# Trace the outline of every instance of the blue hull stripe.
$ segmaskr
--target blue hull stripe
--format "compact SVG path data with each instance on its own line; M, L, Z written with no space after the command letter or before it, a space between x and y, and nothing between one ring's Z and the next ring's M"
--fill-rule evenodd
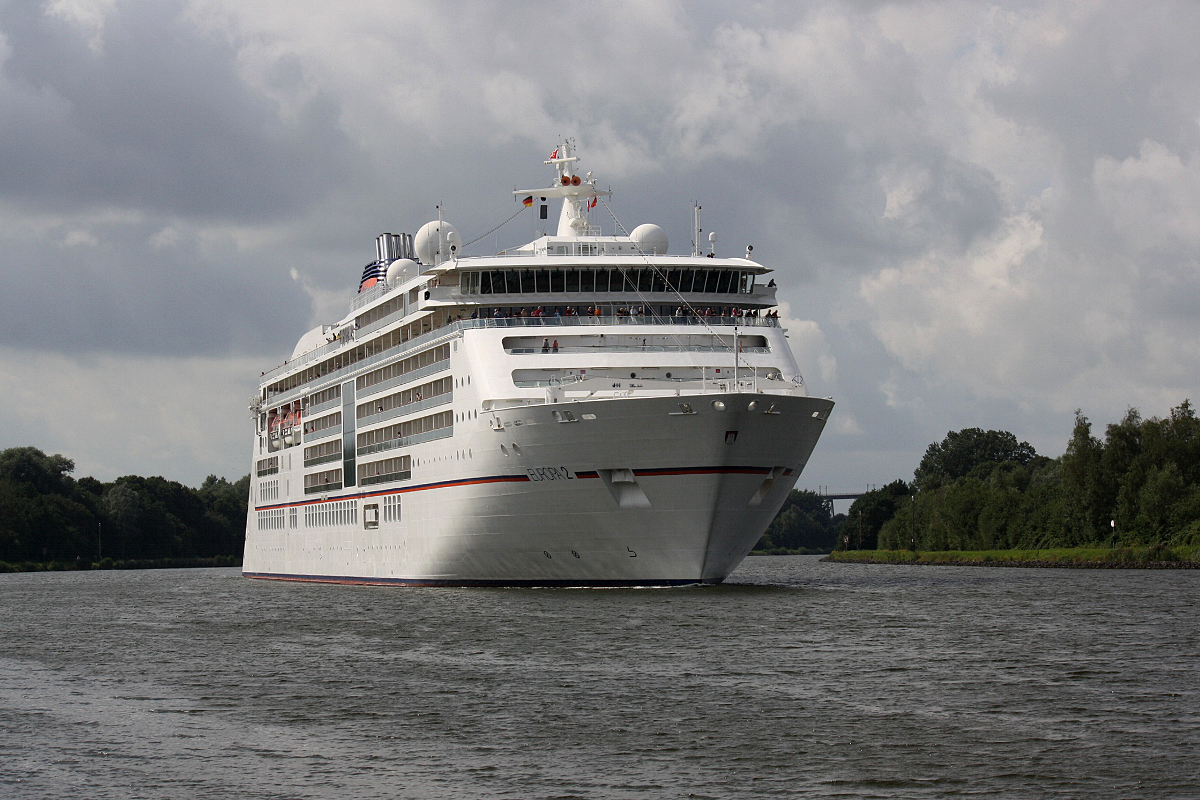
M486 580L399 578L306 575L273 573L243 572L243 576L249 578L299 582L328 583L332 584L429 587L433 586L456 587L557 587L566 588L645 587L681 586L702 584L711 585L720 583L724 579L664 579L600 580L565 579L490 579Z

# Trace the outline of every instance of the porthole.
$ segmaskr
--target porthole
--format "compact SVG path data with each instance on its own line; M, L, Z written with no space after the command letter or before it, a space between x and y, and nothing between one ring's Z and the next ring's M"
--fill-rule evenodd
M712 406L715 410L720 411L726 411L726 405L723 401L719 400L712 401Z
M502 444L500 447L501 450L504 455L508 457L509 453L506 446Z
M667 372L665 376L666 378L670 379L672 376L673 375L669 372Z
M636 377L636 373L631 372L630 377L631 379L635 379Z

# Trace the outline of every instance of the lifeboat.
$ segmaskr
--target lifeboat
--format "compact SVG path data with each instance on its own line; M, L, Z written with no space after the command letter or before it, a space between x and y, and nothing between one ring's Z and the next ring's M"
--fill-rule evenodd
M281 425L283 432L283 437L284 445L290 447L294 445L297 441L296 430L296 415L290 412L284 417Z

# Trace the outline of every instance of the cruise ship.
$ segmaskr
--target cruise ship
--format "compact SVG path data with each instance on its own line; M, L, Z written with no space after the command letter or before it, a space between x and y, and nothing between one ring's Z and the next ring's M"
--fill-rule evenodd
M530 215L545 232L527 244L486 256L468 255L456 228L439 217L411 235L382 233L345 318L304 333L287 361L264 374L253 398L252 482L243 561L244 576L267 579L401 585L651 586L720 583L742 561L771 522L804 469L834 404L810 395L779 322L772 271L751 258L752 246L732 256L717 254L715 234L702 241L699 206L694 206L693 243L688 254L669 254L666 231L652 223L624 230L591 173L581 174L569 140L543 162L554 172L550 186L514 192L515 217ZM549 204L562 201L554 233Z

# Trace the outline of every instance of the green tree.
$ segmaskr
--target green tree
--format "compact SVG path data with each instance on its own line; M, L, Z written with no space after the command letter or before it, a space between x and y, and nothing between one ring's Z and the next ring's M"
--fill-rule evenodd
M849 537L848 547L855 549L876 549L879 545L879 534L884 524L894 517L901 506L909 503L913 488L903 480L899 479L879 489L865 493L854 501L847 514L843 538Z
M1026 442L1019 442L1011 432L969 428L956 432L950 431L942 442L930 445L914 473L914 484L919 491L933 490L950 481L967 476L979 465L1000 463L1012 461L1022 465L1027 464L1037 455L1033 447Z
M831 550L834 546L840 528L845 517L841 515L834 516L829 501L817 493L806 490L791 490L780 511L756 546L757 550L787 549L792 550L806 549Z

